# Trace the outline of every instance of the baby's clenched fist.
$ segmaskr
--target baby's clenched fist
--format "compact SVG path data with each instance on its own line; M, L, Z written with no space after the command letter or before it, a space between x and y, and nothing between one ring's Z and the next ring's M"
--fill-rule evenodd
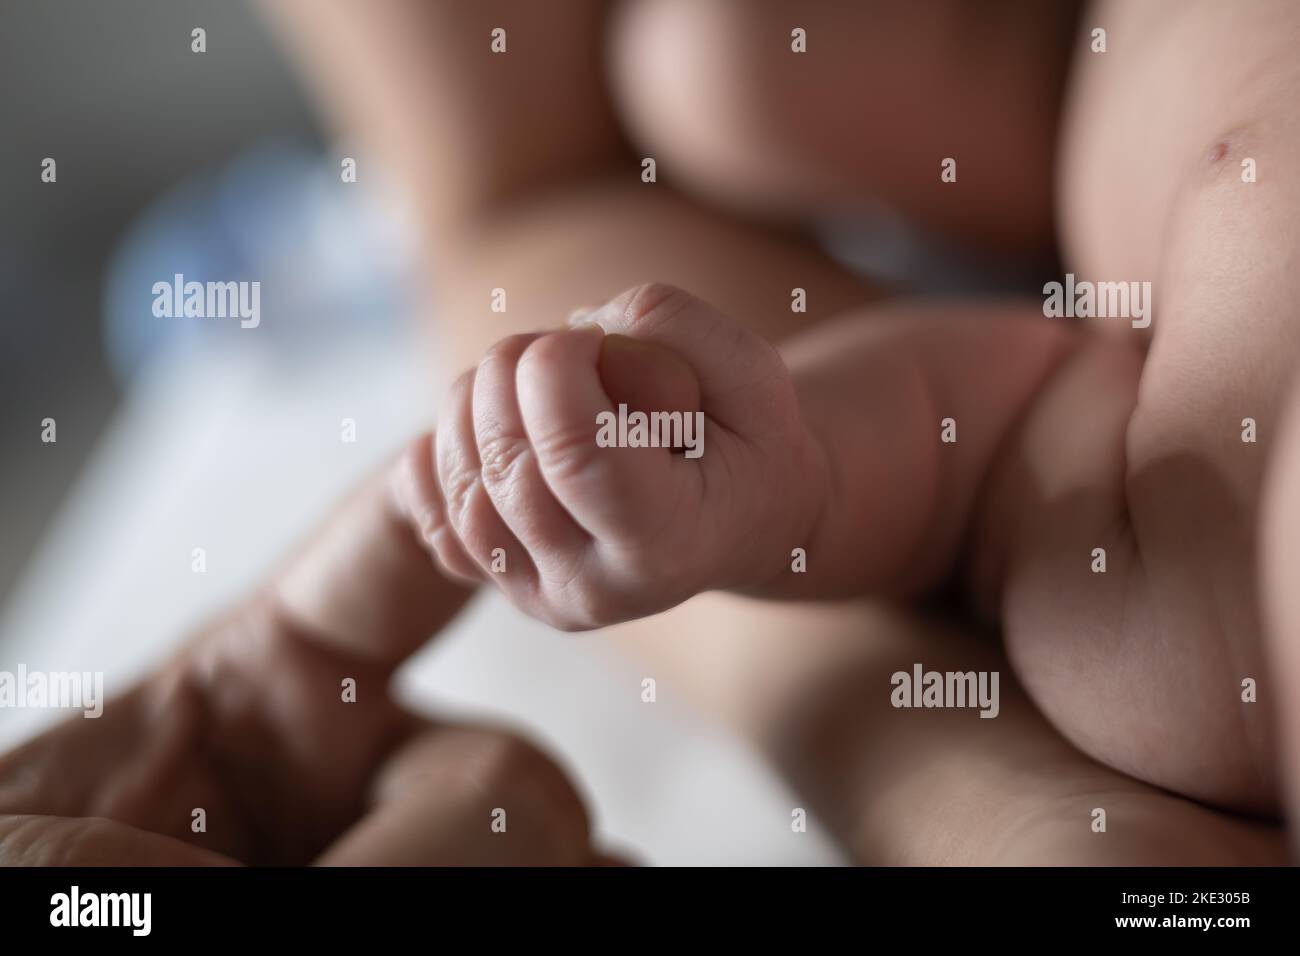
M789 371L771 344L679 288L652 283L630 290L563 331L511 336L494 345L478 366L454 382L432 443L427 437L409 450L401 498L440 562L454 577L493 581L522 611L564 630L590 629L659 612L705 590L757 586L786 568L791 550L809 535L824 502L825 457L805 426Z

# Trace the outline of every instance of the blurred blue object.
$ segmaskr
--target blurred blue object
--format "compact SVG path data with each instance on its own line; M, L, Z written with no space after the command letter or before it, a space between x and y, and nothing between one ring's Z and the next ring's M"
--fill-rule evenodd
M410 246L401 227L360 183L342 183L338 163L315 150L291 143L273 142L256 146L222 169L191 176L152 203L129 228L110 259L105 278L105 339L110 368L125 385L149 361L180 348L253 348L286 357L308 354L316 344L355 334L387 335L407 315L411 299ZM244 329L237 318L158 317L153 314L154 282L171 283L178 272L189 282L260 281L260 325Z

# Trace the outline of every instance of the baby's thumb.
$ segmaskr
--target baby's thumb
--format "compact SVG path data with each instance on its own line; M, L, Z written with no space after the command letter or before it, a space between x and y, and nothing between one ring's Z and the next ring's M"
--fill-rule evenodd
M608 334L601 358L601 377L611 398L633 406L635 398L643 411L703 410L710 420L731 430L748 435L764 432L789 412L794 403L793 387L783 362L773 346L751 330L691 294L666 284L652 283L629 289L603 306L576 319L577 323L598 325Z
M615 404L626 404L629 410L650 413L659 411L692 413L701 409L700 384L690 366L672 351L650 342L631 338L620 334L607 334L603 340L598 366L601 382L607 394Z

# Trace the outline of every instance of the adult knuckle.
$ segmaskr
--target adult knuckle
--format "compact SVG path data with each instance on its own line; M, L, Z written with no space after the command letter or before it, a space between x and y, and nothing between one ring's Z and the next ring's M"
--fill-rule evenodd
M478 732L476 743L464 767L479 793L504 806L526 800L530 806L541 809L551 823L565 823L575 837L584 836L589 828L585 807L567 775L554 760L529 741L512 732L491 729Z

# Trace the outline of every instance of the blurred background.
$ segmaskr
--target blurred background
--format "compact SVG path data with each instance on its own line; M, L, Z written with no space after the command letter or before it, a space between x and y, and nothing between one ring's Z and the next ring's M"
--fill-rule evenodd
M410 257L401 218L374 199L375 175L344 185L339 175L340 148L325 138L254 7L228 0L0 1L0 668L103 670L108 692L120 691L171 647L263 576L340 495L434 416L437 389L426 372L428 349L410 322ZM399 690L417 708L511 719L561 756L581 781L606 840L648 863L818 863L839 859L814 822L807 835L790 833L790 808L799 803L742 743L674 704L662 685L655 708L640 703L640 674L597 643L558 636L485 599L400 675ZM195 281L260 280L263 324L254 332L240 330L237 320L170 320L153 317L151 285L178 272ZM0 711L0 746L8 746L61 716L55 711ZM191 52L191 30L206 30L206 53ZM40 440L45 418L56 420L57 442ZM57 181L41 182L41 163L56 160ZM354 423L356 441L340 440L345 420ZM203 548L206 571L192 570L196 548Z
M52 0L38 3L2 0L0 7L0 311L0 434L4 466L0 476L0 600L12 591L30 552L123 397L126 384L110 365L104 311L109 260L133 223L162 196L197 176L216 171L268 137L319 149L320 138L305 103L254 11L243 3ZM200 22L220 38L203 57L190 52L190 30ZM58 421L58 443L50 448L32 440L46 416ZM46 156L57 160L57 183L41 183L40 163Z

